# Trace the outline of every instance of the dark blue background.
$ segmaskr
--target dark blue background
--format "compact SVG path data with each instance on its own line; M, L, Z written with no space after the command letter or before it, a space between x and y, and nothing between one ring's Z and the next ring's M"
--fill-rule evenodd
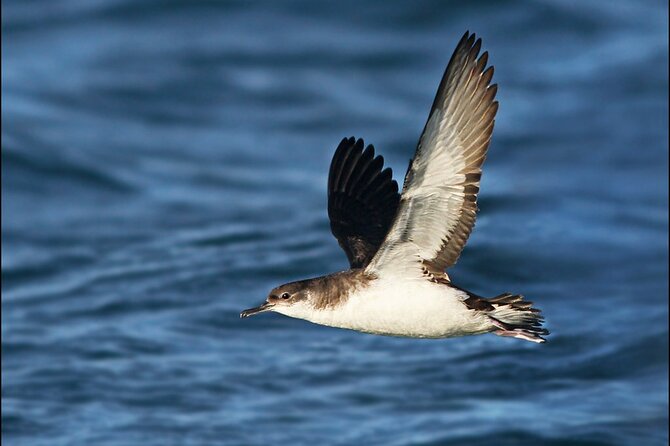
M627 444L662 445L668 442L668 257L668 13L665 1L310 2L213 2L106 0L7 1L2 6L2 436L11 445L383 444L388 445ZM331 155L342 136L357 135L376 145L401 179L426 118L438 81L455 45L466 28L481 35L495 67L501 107L482 183L479 222L452 276L456 283L484 296L509 291L523 293L544 310L552 334L546 346L490 336L438 341L385 338L320 327L274 314L240 321L239 310L261 302L269 289L280 283L346 268L346 259L329 232L324 184Z

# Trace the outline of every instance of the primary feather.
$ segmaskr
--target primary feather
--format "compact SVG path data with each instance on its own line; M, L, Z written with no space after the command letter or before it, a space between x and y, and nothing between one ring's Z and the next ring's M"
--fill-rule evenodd
M474 226L482 164L485 158L493 129L498 103L494 100L497 89L497 85L490 85L494 67L486 68L488 57L486 52L479 56L481 40L466 32L454 52L443 77L414 157L410 163L396 216L384 242L368 266L366 271L376 273L391 271L415 276L423 271L438 275L456 262Z
M399 200L398 185L392 178L391 168L383 169L384 161L382 156L375 157L374 148L371 144L363 150L365 145L363 139L343 138L337 149L331 163L328 182L328 210L332 232L345 252L352 268L361 268L367 266L383 241L395 216Z

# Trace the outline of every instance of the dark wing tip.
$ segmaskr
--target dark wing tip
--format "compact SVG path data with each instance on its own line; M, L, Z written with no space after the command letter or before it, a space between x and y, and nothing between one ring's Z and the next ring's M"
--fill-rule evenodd
M471 54L475 55L474 56L475 59L479 53L479 52L481 49L482 44L482 40L481 38L477 38L471 50Z
M488 51L484 51L480 56L478 61L478 65L482 66L482 67L487 65L488 61L489 54Z

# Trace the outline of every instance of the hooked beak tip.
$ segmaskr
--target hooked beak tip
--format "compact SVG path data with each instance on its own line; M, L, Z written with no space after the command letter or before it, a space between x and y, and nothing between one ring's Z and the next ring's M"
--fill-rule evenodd
M251 316L257 314L268 311L275 305L270 304L266 302L266 303L263 304L257 307L245 310L240 313L240 318L246 318Z

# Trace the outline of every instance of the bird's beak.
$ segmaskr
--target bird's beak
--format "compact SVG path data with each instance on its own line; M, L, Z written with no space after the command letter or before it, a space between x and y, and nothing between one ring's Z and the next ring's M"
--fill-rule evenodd
M271 308L275 305L268 302L266 302L261 305L257 307L245 310L241 312L240 317L244 318L257 314L271 310Z

